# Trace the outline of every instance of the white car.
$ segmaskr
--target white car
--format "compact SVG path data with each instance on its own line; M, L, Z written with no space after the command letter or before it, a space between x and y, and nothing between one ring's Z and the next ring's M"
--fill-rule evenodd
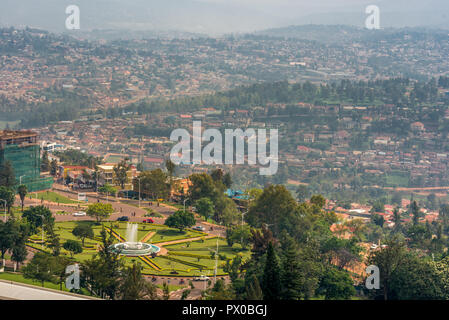
M193 230L204 231L205 231L205 228L202 226L196 226L192 228Z
M194 277L194 281L208 281L209 279L210 278L204 275L202 275L198 277Z
M73 213L73 216L86 216L86 212L82 211L77 212Z

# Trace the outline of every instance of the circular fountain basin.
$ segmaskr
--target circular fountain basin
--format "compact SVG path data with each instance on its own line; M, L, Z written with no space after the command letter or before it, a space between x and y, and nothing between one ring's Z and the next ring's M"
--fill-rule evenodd
M149 255L153 253L156 253L160 251L160 248L154 245L145 243L137 242L123 242L121 243L113 244L111 247L112 251L119 254L129 256L138 256Z

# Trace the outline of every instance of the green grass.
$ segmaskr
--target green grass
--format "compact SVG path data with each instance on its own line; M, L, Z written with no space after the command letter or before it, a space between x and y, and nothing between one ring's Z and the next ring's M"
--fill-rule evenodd
M169 290L170 292L179 290L180 289L186 288L189 286L187 285L178 285L168 284ZM159 287L157 288L163 289L163 284L159 284L155 286Z
M172 276L171 271L175 270L178 272L177 276L197 276L203 274L212 275L216 260L211 258L211 251L216 249L216 239L207 239L202 242L201 240L191 241L189 247L184 243L166 246L167 250L171 251L175 254L171 256L175 261L160 256L150 259L163 270L155 270L136 257L121 257L122 261L129 266L134 262L138 262L142 265L144 274L148 274ZM95 248L84 248L83 252L72 257L74 261L82 262L88 260L97 252L96 247L102 243L99 240L102 225L97 225L92 221L65 221L65 222L55 222L55 231L60 237L61 246L69 239L82 242L71 233L74 227L79 224L91 224L95 235L94 239L86 239L84 244ZM155 232L155 235L149 240L153 243L158 240L163 241L171 241L186 238L184 237L195 238L204 235L200 232L189 230L180 233L179 230L156 224L146 224L140 223L138 229L138 239L141 239L150 232ZM225 259L230 259L234 258L236 254L241 254L245 260L250 256L250 250L242 251L238 248L228 246L225 240L220 238L218 241L219 247L219 254L224 255ZM122 236L126 237L126 228L127 222L103 222L104 226L109 227L112 225L114 230ZM225 260L219 258L217 271L220 276L225 274L223 268ZM203 256L199 262L197 257L183 256L182 253L195 254ZM41 250L41 243L27 243L37 249ZM70 257L70 253L61 248L61 255ZM30 238L40 241L41 237L40 233ZM44 251L50 253L50 249L44 246ZM199 265L205 267L200 269Z
M57 203L66 204L77 204L82 203L82 202L75 200L73 200L67 197L51 191L43 191L45 192L41 192L37 193L37 198L41 200L44 200ZM34 194L29 194L28 196L32 198L36 198Z
M33 281L32 279L28 279L24 278L22 274L9 272L2 272L4 273L0 273L0 279L10 281L31 285L42 287L42 286L41 282ZM56 290L60 290L60 285L58 284L53 283L49 282L45 282L44 284L44 288L52 289ZM82 294L89 295L88 291L84 288L80 290L82 290ZM62 286L62 291L69 292L69 290L65 287L64 282Z
M81 243L81 240L76 237L72 234L72 230L79 224L91 224L93 228L94 233L94 237L99 237L101 230L101 225L95 225L94 222L88 221L70 221L66 222L55 222L55 232L59 235L60 239L61 246L68 240L75 240ZM81 261L89 260L96 252L96 246L101 244L100 242L93 239L85 239L85 246L94 246L94 248L84 248L82 253L73 255L73 259L77 261ZM38 249L41 249L41 243L27 243L31 246ZM66 251L65 249L61 248L61 255L71 257L70 252ZM41 237L40 234L37 234L30 238L40 241ZM44 245L44 251L50 253L50 249ZM44 242L46 239L44 236Z
M162 229L155 230L156 234L151 238L151 242L154 243L165 242L184 239L194 238L204 236L202 233L197 232L189 230L185 230L181 232L177 229L165 227L166 228Z
M408 187L409 182L409 178L404 176L398 175L387 175L386 180L386 182L388 186L403 187Z

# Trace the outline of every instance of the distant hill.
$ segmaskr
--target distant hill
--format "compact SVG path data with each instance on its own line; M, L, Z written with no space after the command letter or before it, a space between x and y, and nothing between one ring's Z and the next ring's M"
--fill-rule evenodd
M280 28L276 28L264 30L253 33L254 35L287 38L294 38L304 40L317 41L323 43L342 43L366 41L376 41L384 39L402 38L406 35L410 35L416 37L424 36L441 37L448 38L449 30L418 27L410 28L390 28L378 30L370 30L360 27L344 25L300 25L298 26L291 26Z

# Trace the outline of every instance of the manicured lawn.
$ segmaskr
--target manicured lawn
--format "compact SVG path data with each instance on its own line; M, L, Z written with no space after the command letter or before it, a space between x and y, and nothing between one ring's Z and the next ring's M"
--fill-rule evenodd
M82 202L74 200L71 199L63 195L50 191L43 191L45 192L41 192L37 193L37 198L43 200L49 201L57 203L68 204L73 204L82 203ZM30 193L32 194L28 194L28 197L35 198L35 194Z
M4 273L0 273L0 279L5 280L32 285L42 287L42 283L34 281L33 280L24 278L23 275L16 273L6 272L2 272ZM44 284L44 288L54 289L56 290L60 290L60 285L58 284L53 283L49 282L45 282ZM62 287L62 291L66 291L67 292L69 291L65 286L63 283ZM87 291L83 289L82 288L83 294L88 295L89 295Z
M42 287L40 282L38 282L34 281L30 279L26 279L20 274L13 273L7 272L3 272L5 273L0 273L0 279L5 280L13 281L21 283L33 285ZM59 285L49 282L45 282L43 287L47 288L59 290ZM66 290L63 284L63 291L68 291L67 288Z
M94 237L100 237L101 225L95 225L95 223L90 221L70 221L66 222L55 222L55 232L59 235L60 239L61 246L68 240L75 240L81 243L81 240L76 237L72 234L72 230L79 224L91 224L94 232ZM77 261L84 261L89 259L97 252L96 250L97 246L101 244L101 242L94 239L85 239L85 247L82 253L73 255L73 259ZM41 243L29 243L29 245L37 249L41 249ZM70 252L66 251L65 249L61 248L61 255L65 256L70 257ZM31 237L31 239L39 241L42 239L40 233ZM50 252L50 249L44 246L44 251ZM46 239L44 236L44 242Z
M127 265L132 265L133 261L138 262L142 265L144 274L164 275L169 276L174 269L178 273L177 276L194 276L204 274L213 274L213 270L215 266L215 259L212 259L211 251L216 249L217 240L214 238L201 240L189 241L189 245L185 242L164 247L172 253L167 256L159 256L149 259L158 266L162 270L156 270L137 257L127 257L121 256L122 261ZM67 221L65 222L55 222L55 231L60 237L60 242L62 246L68 239L82 242L72 234L72 230L79 224L91 224L94 232L94 239L85 239L85 247L82 253L73 256L73 260L81 262L88 260L97 253L97 249L101 244L100 237L100 233L102 229L102 225L97 225L92 221ZM138 233L137 237L139 241L150 232L156 233L147 241L153 243L170 241L182 239L198 238L205 235L200 232L189 230L181 232L177 229L169 228L165 226L156 224L146 224L140 223L138 226ZM218 238L219 252L218 266L217 271L219 275L224 275L223 267L227 259L232 259L237 254L241 254L245 260L250 256L250 250L242 251L238 248L229 247L224 239ZM126 232L127 222L104 222L104 227L110 227L124 238L126 238ZM36 242L27 244L37 249L41 249L40 239L42 234L38 233L30 238ZM61 254L70 258L70 253L61 247ZM44 251L50 253L50 249L44 246ZM194 255L200 255L200 260Z
M156 230L155 229L156 233L151 239L152 243L165 242L184 239L193 238L204 236L204 234L199 232L197 232L190 230L185 230L181 232L177 229L165 227L164 229L160 229Z

